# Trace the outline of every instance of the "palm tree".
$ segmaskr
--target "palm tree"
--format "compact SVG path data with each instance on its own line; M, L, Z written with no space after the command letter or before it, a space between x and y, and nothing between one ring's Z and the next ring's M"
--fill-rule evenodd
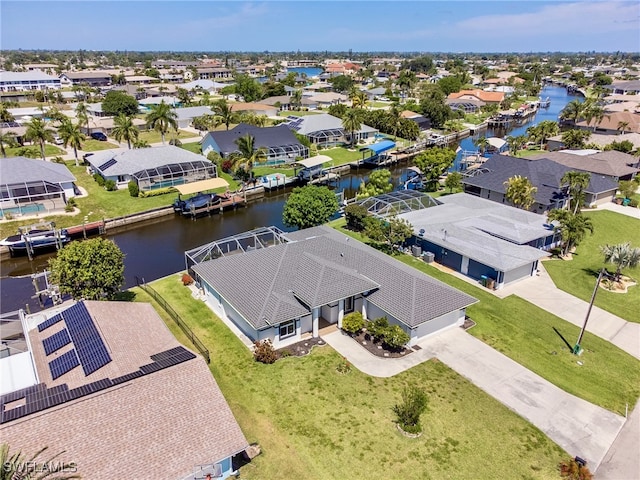
M473 140L473 144L478 148L480 155L483 155L486 150L489 146L490 145L488 139L484 136L479 136L478 138L474 139Z
M127 141L128 147L131 150L132 142L138 141L139 133L139 129L133 123L133 117L125 115L124 113L120 113L114 120L114 127L111 133L118 142L122 141L123 139Z
M229 130L229 125L236 120L236 115L233 111L231 107L226 100L222 99L215 102L212 107L215 115L219 116L226 127L226 130Z
M545 142L548 138L560 134L560 129L558 123L550 120L546 120L541 122L535 127L529 127L533 129L535 141L540 141L540 149L542 150ZM527 129L527 133L529 133L529 129Z
M176 121L177 115L172 109L171 106L162 101L159 105L155 105L151 106L151 111L146 116L147 126L160 132L162 139L162 144L165 145L165 136L169 129L171 128L177 131L178 126Z
M629 122L624 121L620 121L619 123L618 121L617 130L620 131L621 131L621 135L625 135L624 134L626 130L629 126Z
M402 117L400 108L396 105L393 105L388 111L388 126L394 135L394 140L397 140L397 134L398 130L402 127Z
M505 196L515 207L527 210L532 206L535 201L535 195L538 189L532 185L528 178L517 175L516 176L509 178L504 184L506 188Z
M40 145L41 154L43 160L46 160L45 151L45 142L53 142L54 138L53 133L46 125L45 121L39 118L34 118L26 124L27 128L25 135L25 138L30 141L37 141Z
M14 122L15 120L14 116L9 112L6 106L3 102L0 102L0 122Z
M621 271L625 268L633 268L640 264L640 248L632 248L630 242L621 244L600 246L600 250L604 256L605 263L611 263L616 266L615 281L619 282L622 274Z
M74 463L66 463L55 459L66 452L63 451L43 461L37 458L49 448L45 447L36 452L33 456L29 457L25 455L20 451L10 454L10 447L8 443L2 443L0 446L0 478L2 480L42 480L50 477L55 474L55 480L68 480L82 478L78 475L70 475L61 472L72 471L74 467ZM59 471L51 470L51 466L54 464L59 467Z
M85 138L84 134L80 131L80 125L74 124L70 119L66 118L62 123L58 130L58 132L64 143L63 142L65 148L70 145L74 149L75 163L77 167L79 163L77 150L82 148L82 142Z
M560 118L564 120L568 120L572 121L574 125L582 118L586 102L582 102L576 99L568 103L565 107L560 113Z
M574 203L572 210L574 214L578 213L584 198L584 191L588 186L591 179L591 174L588 172L568 171L561 178L561 185L567 185L569 194L571 198L570 203Z
M347 109L342 119L342 125L345 130L349 132L350 136L350 141L352 149L355 144L355 132L360 130L362 125L360 113L357 109Z
M16 133L11 131L5 131L7 132L0 131L0 150L3 157L6 158L7 154L5 149L5 145L11 147L16 144L15 139Z
M301 110L302 100L302 90L298 89L296 89L293 93L291 97L291 104L295 106L296 110Z
M590 218L579 213L575 214L567 210L561 209L554 209L549 212L548 217L549 222L555 221L559 223L554 226L554 231L559 232L564 243L563 256L565 256L585 238L588 232L593 233L594 228Z
M605 116L609 118L609 115L606 115L603 108L599 105L594 102L589 102L589 105L585 109L583 113L588 126L594 121L593 126L593 132L595 132L597 125L599 125Z
M90 136L91 132L89 123L89 119L87 107L84 102L79 102L77 105L75 110L76 116L80 125L86 125L87 132Z
M513 156L517 157L519 152L526 141L526 136L507 136L506 141L509 148L509 153Z
M367 96L363 91L354 88L351 93L350 98L352 102L352 107L361 109L365 107L368 101Z
M248 134L238 138L235 142L239 150L230 156L234 170L239 165L243 164L245 170L249 175L250 179L252 176L252 170L255 163L267 157L267 150L265 147L255 148L255 138Z

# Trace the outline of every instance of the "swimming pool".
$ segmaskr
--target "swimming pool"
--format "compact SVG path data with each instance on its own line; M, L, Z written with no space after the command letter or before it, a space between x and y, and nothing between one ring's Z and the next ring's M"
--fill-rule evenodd
M7 215L25 215L36 214L42 212L46 212L46 209L44 205L40 203L34 203L30 204L27 204L23 206L7 208L0 209L0 219Z

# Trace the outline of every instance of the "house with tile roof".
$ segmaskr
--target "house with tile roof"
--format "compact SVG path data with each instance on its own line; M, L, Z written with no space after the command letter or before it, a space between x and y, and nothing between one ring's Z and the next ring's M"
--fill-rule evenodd
M504 92L488 91L476 89L474 90L463 90L449 94L447 98L450 100L478 100L487 104L500 104L504 100L505 96Z
M106 180L113 180L118 188L127 188L129 182L134 181L141 191L147 191L201 181L217 177L216 165L202 156L172 145L138 149L113 149L94 152L85 156L85 160L89 163L93 172L98 174Z
M231 103L230 107L233 112L246 112L253 113L257 115L273 116L277 116L278 108L276 107L261 103L253 102L239 102L237 103Z
M337 324L339 327L345 314L359 310L367 320L386 316L391 324L399 325L410 337L410 346L420 339L441 329L463 324L466 307L476 302L476 299L428 276L365 244L325 226L321 226L280 235L279 243L262 249L257 244L241 253L216 255L216 260L206 260L190 267L206 294L205 302L222 318L231 322L252 341L270 339L277 348L299 341L307 335L317 336L321 325Z
M349 133L345 131L342 125L342 120L329 114L317 114L300 117L294 115L287 117L287 122L282 123L294 131L309 138L310 142L323 147L329 147L346 144L350 142ZM354 133L357 141L361 140L366 141L373 139L378 130L369 126L362 124L360 129Z
M506 182L511 178L518 175L529 179L533 186L537 188L534 204L529 210L536 213L543 214L552 209L559 209L566 208L570 200L566 187L561 182L562 176L568 171L575 170L545 158L535 160L504 155L494 155L470 176L463 178L464 192L504 204L509 204L506 195ZM591 180L585 191L585 205L590 206L611 202L617 189L617 182L601 175L591 174Z
M603 151L589 149L585 150L565 150L550 152L546 152L530 156L529 158L536 159L545 158L575 170L587 171L597 175L605 176L616 182L623 180L632 180L640 171L640 159L629 154L613 150Z
M59 78L63 86L74 85L84 85L92 87L96 87L107 86L111 84L111 74L104 71L71 71L62 73Z
M204 359L179 344L151 305L143 303L85 301L20 318L29 350L0 359L3 375L0 402L0 436L14 448L33 453L47 446L55 453L65 451L57 460L74 463L77 473L84 478L109 479L121 478L142 479L152 475L154 479L204 479L208 472L214 478L227 478L234 473L232 458L247 449L248 443ZM6 379L7 375L20 379L20 384L11 385Z
M12 92L38 90L45 91L51 89L57 90L61 88L61 83L59 78L48 74L40 70L31 70L26 72L0 71L0 92Z
M593 120L589 122L582 120L576 123L576 127L581 129L590 131L594 133L617 135L621 133L621 124L627 124L624 128L625 133L640 133L640 114L633 111L609 111L599 120Z

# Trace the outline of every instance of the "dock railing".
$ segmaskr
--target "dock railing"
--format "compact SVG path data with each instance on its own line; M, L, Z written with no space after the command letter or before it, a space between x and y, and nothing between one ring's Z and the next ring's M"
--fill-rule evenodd
M193 332L173 308L164 299L158 292L144 282L144 280L136 276L135 278L137 286L141 288L155 300L181 329L194 346L204 358L209 365L210 362L210 353L203 343Z

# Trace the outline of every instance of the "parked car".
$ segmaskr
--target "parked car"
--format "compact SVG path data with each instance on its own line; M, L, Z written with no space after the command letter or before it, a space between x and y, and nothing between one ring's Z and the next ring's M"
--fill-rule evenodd
M54 144L57 145L62 145L64 144L64 140L59 136L55 136L54 139Z
M96 132L92 132L91 134L91 138L101 141L107 141L107 136L102 132L98 132L100 131Z

